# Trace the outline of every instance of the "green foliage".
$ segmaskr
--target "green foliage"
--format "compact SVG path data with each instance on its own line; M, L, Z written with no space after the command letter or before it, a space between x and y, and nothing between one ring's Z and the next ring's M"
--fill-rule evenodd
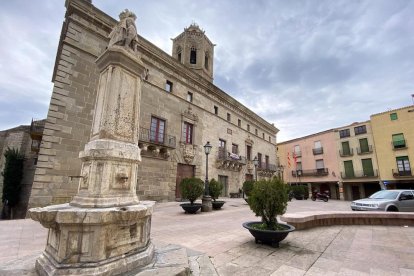
M306 195L308 195L308 190L307 186L301 185L294 185L296 186L291 186L291 189L293 193L295 198L307 198Z
M2 200L4 204L7 200L7 203L10 207L16 206L19 201L19 197L21 188L21 181L23 177L23 169L24 155L16 149L12 149L8 148L5 152L4 157L5 155L5 166L2 175L4 177L3 182L3 191Z
M249 206L254 213L258 216L262 217L262 222L266 225L266 229L271 230L278 230L277 215L281 215L285 213L287 206L288 199L287 186L282 180L277 178L273 178L272 180L263 180L256 182L249 198Z
M204 191L204 183L201 179L193 177L194 178L185 178L181 181L180 186L183 199L184 198L189 200L191 204L192 205L197 198L203 195Z
M217 181L214 178L210 180L209 185L209 189L210 195L215 202L217 200L220 195L223 189L223 184Z
M255 181L251 180L246 180L243 184L243 190L246 195L246 196L250 196L251 193L253 189Z

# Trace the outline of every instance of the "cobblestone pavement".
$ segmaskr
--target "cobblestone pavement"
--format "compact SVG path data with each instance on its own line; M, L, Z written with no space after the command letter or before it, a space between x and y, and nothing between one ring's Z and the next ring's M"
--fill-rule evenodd
M224 199L227 201L222 210L192 215L185 214L177 202L160 203L156 205L152 220L152 237L155 242L171 243L184 246L193 251L204 252L210 257L219 275L364 275L414 275L414 227L356 226L340 226L322 227L292 232L280 245L280 249L262 245L257 245L248 231L240 225L245 221L258 220L250 210L243 199ZM0 221L0 265L5 262L39 254L44 248L47 232L39 224L30 220ZM350 211L349 202L331 200L327 203L320 201L293 201L289 203L287 213L306 211L337 210Z

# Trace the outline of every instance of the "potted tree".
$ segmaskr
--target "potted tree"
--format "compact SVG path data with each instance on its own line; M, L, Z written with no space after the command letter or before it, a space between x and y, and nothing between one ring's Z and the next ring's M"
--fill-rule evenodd
M198 198L203 195L204 191L204 184L202 180L198 178L193 177L191 178L185 178L181 181L180 185L182 196L183 198L187 199L191 202L189 203L184 203L179 205L184 209L186 213L194 214L201 208L202 204L200 203L194 203L197 199Z
M269 244L275 247L279 247L279 242L286 238L288 233L295 230L294 226L278 222L277 215L282 215L286 212L288 197L287 186L280 178L274 178L271 180L263 180L256 182L249 198L249 204L250 208L256 215L262 217L261 221L246 222L242 226L249 230L254 237L256 243L262 242L260 243Z
M212 199L213 199L212 204L213 209L217 210L221 208L224 205L225 201L219 201L217 200L221 193L223 188L223 184L217 181L214 178L210 180L209 187L210 195Z
M251 192L253 189L255 181L251 180L246 180L243 184L243 191L246 196L248 197L244 200L248 203L249 203L248 200L249 195L250 197Z

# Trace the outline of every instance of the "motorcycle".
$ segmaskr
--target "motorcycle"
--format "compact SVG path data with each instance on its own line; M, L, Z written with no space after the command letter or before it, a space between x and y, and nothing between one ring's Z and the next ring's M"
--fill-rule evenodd
M327 192L323 192L323 193L315 191L312 194L311 200L316 201L316 199L323 200L325 202L327 202L329 199L329 193Z

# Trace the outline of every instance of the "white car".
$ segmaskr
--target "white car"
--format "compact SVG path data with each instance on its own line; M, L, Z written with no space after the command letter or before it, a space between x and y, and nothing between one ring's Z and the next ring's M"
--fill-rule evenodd
M406 212L414 212L414 190L408 190L396 189L394 190L382 190L375 193L368 198L352 201L351 206L352 211L375 211Z

